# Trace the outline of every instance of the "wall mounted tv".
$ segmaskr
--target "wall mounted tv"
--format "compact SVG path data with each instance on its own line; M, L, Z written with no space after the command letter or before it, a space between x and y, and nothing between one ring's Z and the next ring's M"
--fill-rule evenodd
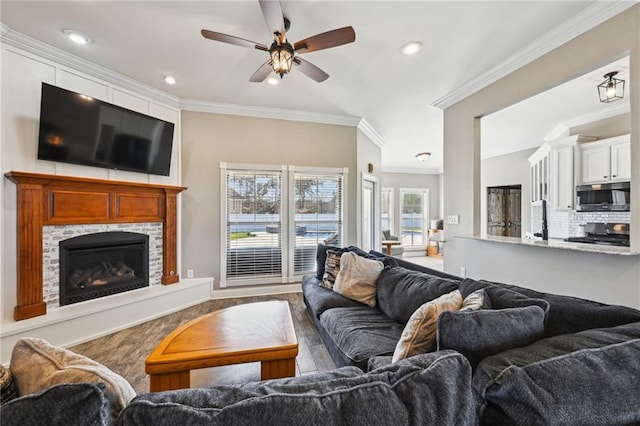
M42 88L38 152L38 159L169 176L174 124L77 93L43 83Z

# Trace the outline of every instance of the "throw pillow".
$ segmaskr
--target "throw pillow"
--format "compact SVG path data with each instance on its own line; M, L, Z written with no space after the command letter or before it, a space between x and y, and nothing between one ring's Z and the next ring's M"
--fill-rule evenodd
M483 288L479 290L475 291L464 298L460 311L475 311L481 309L491 309L491 302L487 293Z
M426 303L419 307L410 318L405 327L395 349L392 359L393 362L415 355L432 351L436 342L436 333L439 315L445 311L458 311L462 305L463 300L461 294L457 289L453 291L441 296L434 300Z
M10 370L0 365L0 385L1 389L0 400L0 405L3 405L7 402L18 397L18 394L14 382L13 377Z
M1 407L0 414L2 424L31 426L35 425L66 426L70 425L79 426L107 426L113 424L113 420L110 416L108 403L103 392L105 384L74 383L76 384L58 384L33 394L26 395L9 402Z
M125 379L103 365L86 357L65 349L51 345L46 340L35 338L22 338L15 345L12 354L10 366L18 391L22 395L31 394L61 383L106 383L105 395L109 401L112 415L116 418L119 413L136 395L135 391Z
M329 250L326 253L326 258L323 277L319 285L322 287L332 290L337 276L339 272L340 268L340 259L343 253L344 252L339 251Z
M526 346L544 337L544 328L545 312L538 306L533 305L526 307L458 312L444 312L438 320L437 345L438 350L453 349L465 355L474 368L483 359L491 355L516 347Z
M353 300L366 304L370 307L374 307L376 303L376 282L378 277L384 266L383 262L362 257L352 252L348 252L341 255L339 272L335 280L333 288L335 292Z

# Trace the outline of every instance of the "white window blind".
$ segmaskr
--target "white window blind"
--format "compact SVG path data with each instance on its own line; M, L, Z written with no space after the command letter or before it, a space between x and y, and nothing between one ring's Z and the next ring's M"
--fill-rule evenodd
M277 277L280 282L282 275L282 230L284 229L282 221L282 173L274 171L226 170L226 279L230 280Z
M343 218L343 173L324 174L309 172L294 172L293 177L293 227L292 233L295 237L293 245L293 274L297 277L315 271L316 250L318 243L338 246L342 246Z
M381 201L380 205L381 215L381 230L389 230L392 235L394 232L394 217L393 213L394 205L394 188L382 188L381 193Z
M345 195L342 182L346 179L347 169L319 168L298 168L286 166L239 164L231 165L221 162L221 226L224 237L221 242L221 286L234 286L294 283L303 275L315 272L317 247L318 243L342 246L345 229L343 201Z

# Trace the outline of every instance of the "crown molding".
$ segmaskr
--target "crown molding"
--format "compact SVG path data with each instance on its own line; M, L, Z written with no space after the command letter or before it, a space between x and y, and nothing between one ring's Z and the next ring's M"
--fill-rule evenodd
M243 105L220 103L208 101L191 99L185 99L180 102L180 109L185 111L215 113L220 114L245 116L261 118L277 119L336 125L350 126L354 127L358 124L359 118L351 116L320 113L301 111L282 109Z
M597 1L592 5L567 20L562 24L526 46L518 52L484 73L468 81L431 104L431 105L444 110L449 107L531 62L565 43L615 16L636 5L638 1Z
M380 148L384 148L385 144L384 140L381 136L366 120L367 119L362 118L358 123L357 128L362 132L376 145Z
M179 98L130 78L98 65L78 57L60 49L47 44L14 30L13 30L1 22L1 43L14 47L38 56L42 58L73 69L136 93L161 103L175 107L179 107Z
M440 168L430 168L396 167L384 167L384 165L381 169L383 173L409 174L437 175L443 173L443 170Z
M544 136L543 140L546 142L550 142L555 140L561 137L569 136L570 130L568 126L563 122L559 122Z

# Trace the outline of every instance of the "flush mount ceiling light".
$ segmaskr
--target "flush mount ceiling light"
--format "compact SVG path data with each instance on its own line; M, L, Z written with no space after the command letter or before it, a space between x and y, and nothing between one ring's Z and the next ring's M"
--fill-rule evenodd
M81 32L74 30L67 30L69 29L63 30L63 32L69 39L78 44L84 45L89 44L91 43L91 39L87 36Z
M166 75L164 78L165 83L171 85L177 84L176 83L176 78L170 75Z
M407 56L414 55L421 51L423 46L421 42L417 41L412 41L405 44L401 47L401 53Z
M421 152L419 153L414 157L420 161L426 161L431 155L431 153L429 152Z
M610 72L604 75L605 81L598 85L598 90L600 101L604 103L609 103L618 100L623 99L624 95L625 80L619 79L613 77L619 73L615 70L614 72Z

